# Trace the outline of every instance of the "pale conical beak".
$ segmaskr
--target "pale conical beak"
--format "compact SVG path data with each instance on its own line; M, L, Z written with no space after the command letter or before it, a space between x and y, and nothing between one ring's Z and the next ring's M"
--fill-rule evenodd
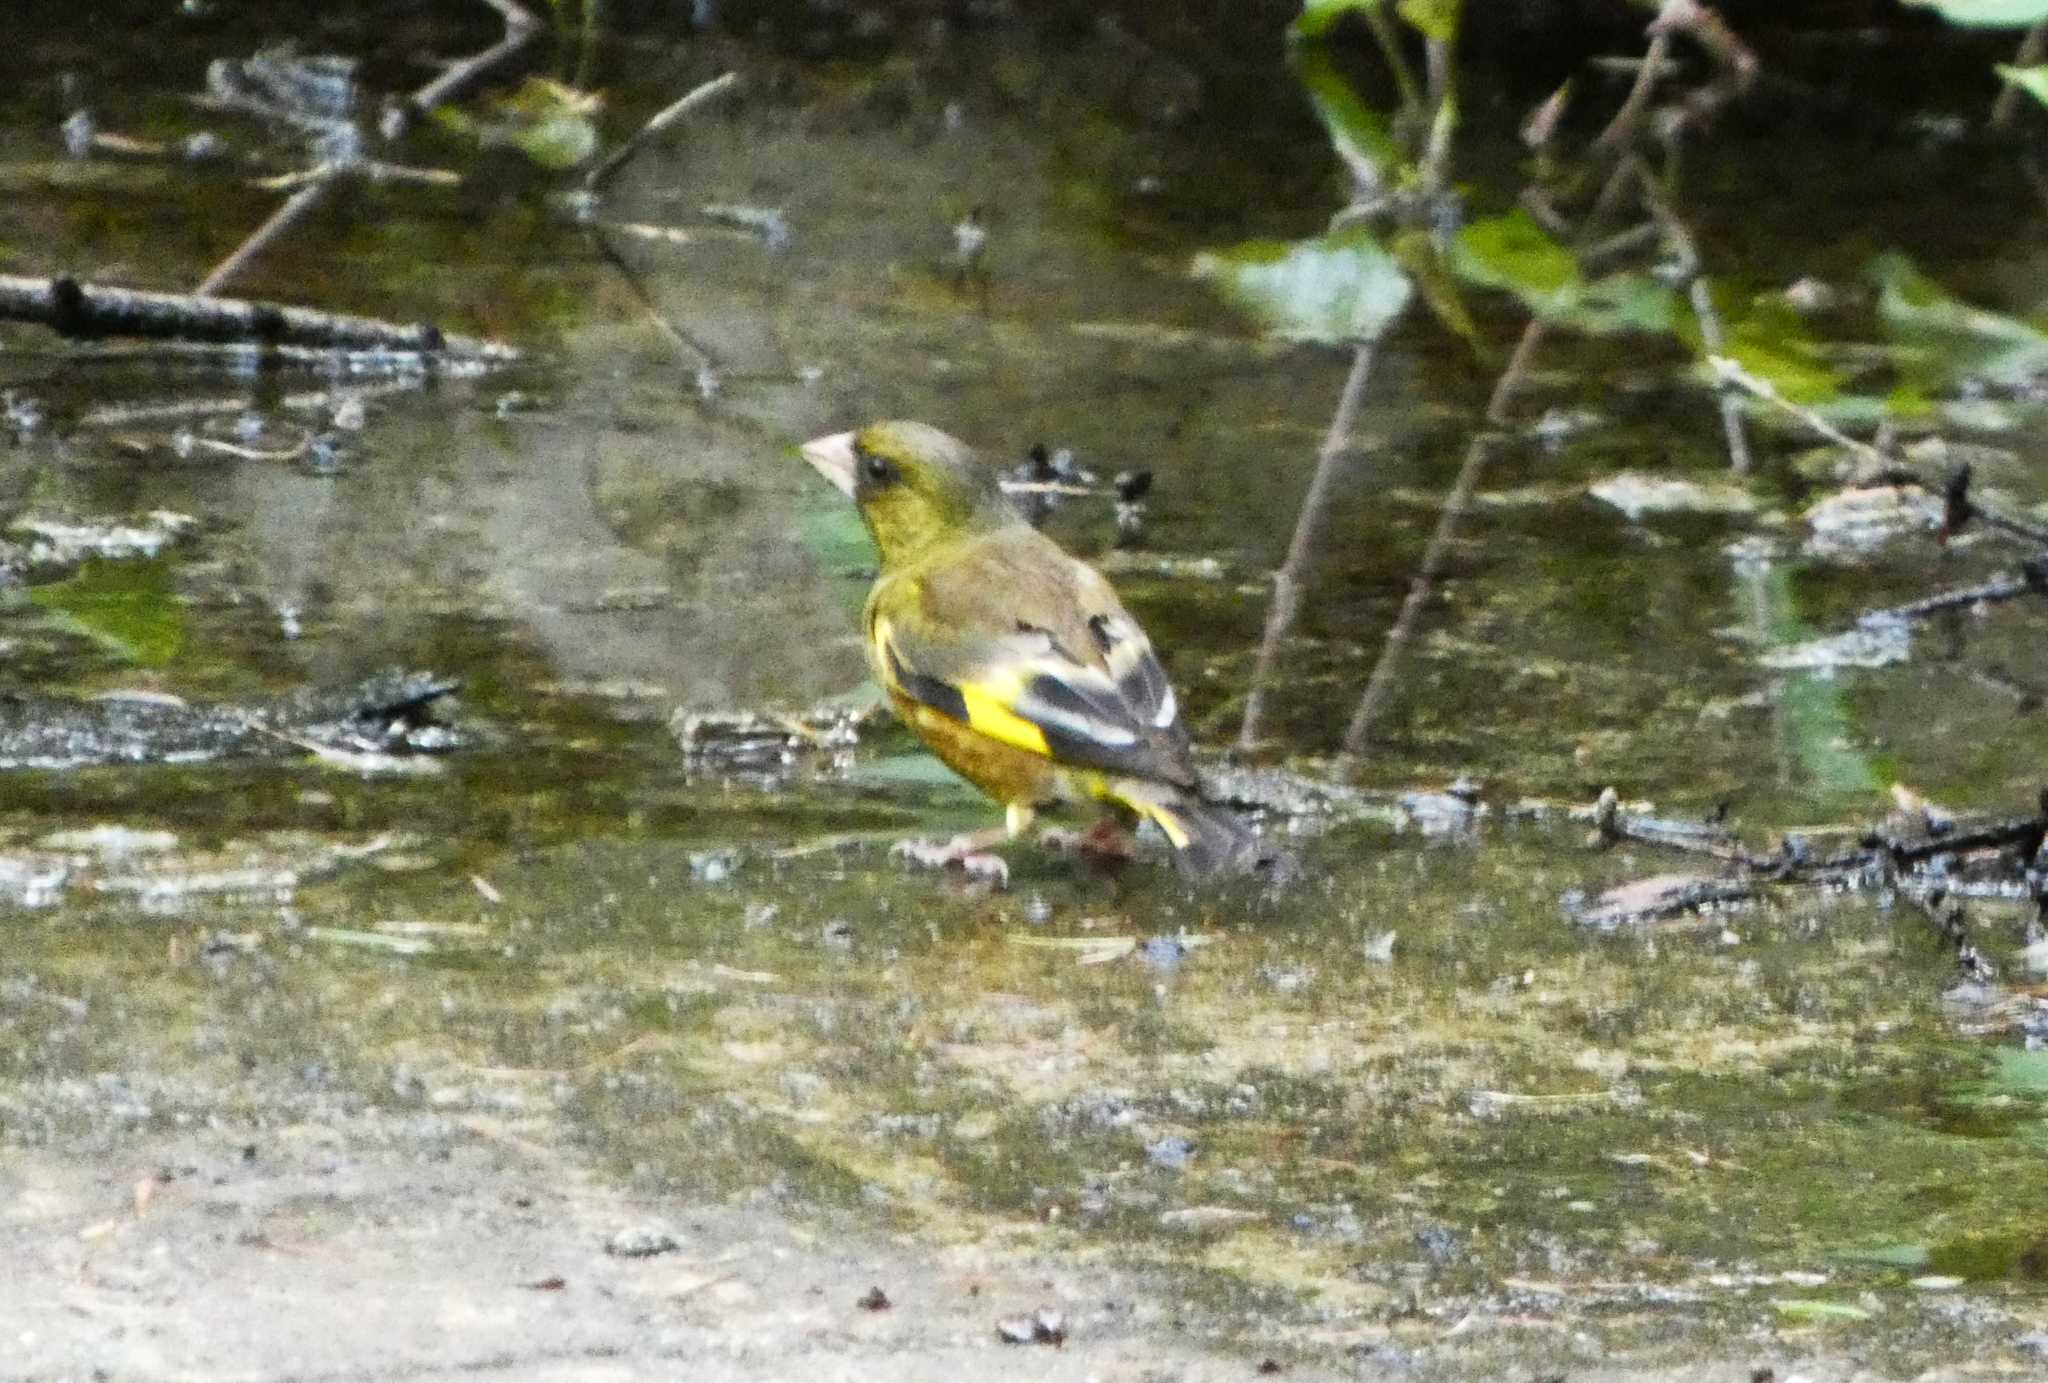
M854 497L856 478L855 434L850 431L818 438L803 444L799 449L803 458L838 489L850 498Z

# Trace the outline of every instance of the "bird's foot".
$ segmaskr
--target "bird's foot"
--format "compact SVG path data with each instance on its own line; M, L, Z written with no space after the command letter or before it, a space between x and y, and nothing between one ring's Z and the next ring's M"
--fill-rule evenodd
M1044 847L1057 852L1071 854L1097 864L1122 864L1135 858L1135 840L1113 816L1103 816L1084 831L1076 832L1054 828L1043 832L1039 840Z
M990 842L975 835L962 835L945 842L913 839L896 842L891 849L891 855L919 867L940 869L957 868L971 879L990 882L996 888L1007 888L1009 873L1007 861L985 849Z

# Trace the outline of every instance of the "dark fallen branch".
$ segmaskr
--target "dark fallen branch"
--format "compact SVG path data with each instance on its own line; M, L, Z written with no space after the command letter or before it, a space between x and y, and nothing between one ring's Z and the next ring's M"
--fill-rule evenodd
M1803 836L1787 836L1774 851L1758 853L1744 847L1716 823L1675 823L1621 812L1615 790L1608 788L1593 811L1594 844L1633 843L1715 858L1728 867L1719 875L1658 875L1621 885L1590 900L1569 896L1564 907L1581 924L1612 928L1762 896L1768 889L1790 886L1893 889L1927 914L1953 949L1964 973L1974 981L1995 980L1997 968L1969 938L1967 919L1954 890L1967 886L1951 863L1965 856L1987 856L2010 887L2042 894L2036 863L2048 838L2048 789L2043 790L2035 814L1953 826L1922 811L1928 835L1899 830L1857 831L1847 827L1808 834L1844 835L1856 841L1853 847L1817 854Z
M0 319L37 323L73 340L127 337L274 346L290 345L345 349L411 352L423 357L508 362L519 357L515 348L492 341L450 334L429 323L405 325L373 318L256 301L148 291L85 283L69 277L41 278L0 275Z
M1941 857L2017 846L2022 860L2031 860L2040 850L2048 829L2048 791L2044 791L2039 811L2031 816L1981 824L1966 830L1953 830L1923 841L1905 841L1880 837L1869 843L1884 850L1894 864L1905 867Z
M1591 843L1606 847L1622 843L1642 844L1749 865L1757 863L1720 821L1693 822L1628 814L1620 811L1618 793L1612 788L1604 789L1594 808L1594 831Z
M1920 619L1949 610L2011 600L2029 594L2048 596L2048 556L2023 563L2020 575L1999 577L1986 582L1940 592L1900 605L1870 610L1857 617L1859 624L1897 620Z
M59 769L111 764L135 765L252 756L281 757L325 748L354 754L367 750L436 752L468 745L471 737L432 720L432 704L458 690L459 682L430 674L390 671L347 687L307 689L257 704L190 704L171 698L81 700L0 693L0 768Z

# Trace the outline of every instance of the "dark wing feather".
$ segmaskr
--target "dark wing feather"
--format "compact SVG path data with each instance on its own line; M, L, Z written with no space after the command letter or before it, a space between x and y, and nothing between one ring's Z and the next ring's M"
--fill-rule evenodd
M993 737L1069 765L1178 785L1194 783L1187 742L1170 685L1149 643L1101 576L1022 525L982 539L929 570L904 574L912 584L893 593L880 586L869 614L880 670L893 690Z

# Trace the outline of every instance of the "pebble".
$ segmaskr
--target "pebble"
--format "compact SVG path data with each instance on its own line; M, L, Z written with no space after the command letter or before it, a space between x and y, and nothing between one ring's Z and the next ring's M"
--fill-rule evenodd
M630 1227L614 1234L605 1246L605 1253L622 1258L645 1258L675 1251L681 1247L680 1242L671 1234L658 1226L645 1225Z

